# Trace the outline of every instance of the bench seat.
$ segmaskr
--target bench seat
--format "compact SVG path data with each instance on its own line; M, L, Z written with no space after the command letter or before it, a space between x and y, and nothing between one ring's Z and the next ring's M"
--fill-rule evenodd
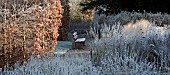
M78 38L74 41L77 42L85 42L85 38Z

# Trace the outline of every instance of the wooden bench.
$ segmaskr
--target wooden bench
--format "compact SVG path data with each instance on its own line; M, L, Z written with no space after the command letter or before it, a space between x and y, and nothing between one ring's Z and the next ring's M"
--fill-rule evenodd
M85 46L85 42L86 38L78 38L77 32L74 32L73 35L72 43L72 47L75 49L76 48L83 48Z

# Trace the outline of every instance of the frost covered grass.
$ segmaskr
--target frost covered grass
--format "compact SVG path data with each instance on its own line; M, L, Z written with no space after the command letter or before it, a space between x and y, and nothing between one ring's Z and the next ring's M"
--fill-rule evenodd
M144 11L143 13L133 12L122 11L121 13L115 15L111 15L106 17L106 15L103 15L103 14L99 16L99 15L94 14L93 17L94 15L93 23L95 24L99 23L97 24L101 24L106 23L108 25L112 25L116 22L120 22L122 26L123 25L124 25L130 22L135 22L136 20L145 19L149 21L150 22L154 23L158 26L160 26L169 25L170 23L170 15L165 13L161 13L161 12L155 14L146 12Z
M10 75L99 75L99 73L95 67L94 67L89 59L89 56L79 55L74 55L70 54L69 56L69 54L64 56L59 56L59 55L55 57L53 57L47 60L48 59L43 59L31 58L25 66L20 66L17 64L14 66L16 67L13 71L5 70L5 72L2 74ZM1 75L2 73L3 72L0 72Z
M104 74L123 74L127 75L136 74L144 75L149 74L167 74L170 70L169 68L170 60L169 61L170 56L169 52L170 52L169 40L170 25L169 27L168 23L162 23L166 20L169 20L169 15L165 14L164 15L159 13L158 14L144 13L146 14L139 13L133 12L135 13L123 12L119 14L111 17L111 16L106 17L102 16L97 16L99 17L94 18L93 26L89 32L89 36L91 37L93 41L91 41L90 46L92 54L92 63L99 67L97 68ZM162 26L160 25L165 24Z

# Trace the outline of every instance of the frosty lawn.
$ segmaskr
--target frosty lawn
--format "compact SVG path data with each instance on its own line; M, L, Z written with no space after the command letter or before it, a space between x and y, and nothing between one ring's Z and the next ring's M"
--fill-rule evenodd
M56 49L55 54L64 54L65 53L72 48L72 43L69 41L58 41L58 43Z

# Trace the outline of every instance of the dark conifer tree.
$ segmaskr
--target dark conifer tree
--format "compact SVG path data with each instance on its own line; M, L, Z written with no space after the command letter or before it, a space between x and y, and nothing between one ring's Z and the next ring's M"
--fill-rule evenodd
M88 10L95 9L98 13L99 14L108 14L106 15L118 13L122 10L123 11L142 11L144 10L148 12L152 12L154 13L159 12L166 13L170 13L170 9L168 5L169 3L170 5L170 2L165 0L90 0L86 1L86 3L80 3L80 4L82 7L82 11L86 11ZM104 7L106 9L101 9Z

